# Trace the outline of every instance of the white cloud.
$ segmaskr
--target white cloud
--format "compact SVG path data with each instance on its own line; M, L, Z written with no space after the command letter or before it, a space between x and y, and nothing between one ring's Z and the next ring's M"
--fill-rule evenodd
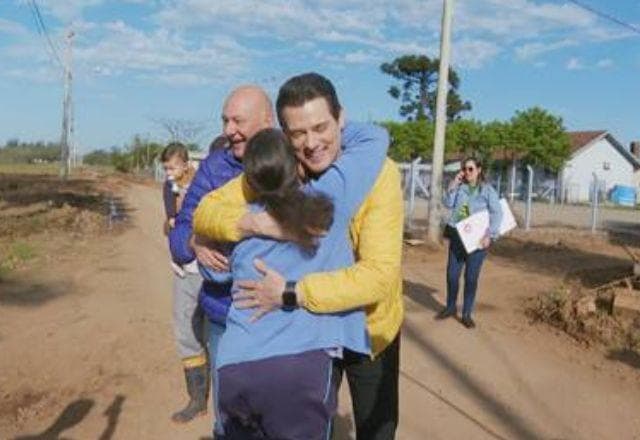
M613 66L614 64L613 60L608 58L607 58L599 60L596 64L596 67L601 68L609 68Z
M469 68L479 68L492 59L501 51L500 47L495 43L488 41L464 39L453 43L452 56L453 64L459 66Z
M42 13L51 15L61 21L66 23L81 18L85 9L102 4L105 0L39 0L38 3Z
M416 53L435 57L439 56L439 34L442 0L315 0L248 0L225 2L210 0L39 0L43 13L58 18L48 23L54 41L61 42L65 23L72 19L76 30L76 59L86 73L98 76L113 76L135 71L137 76L169 83L199 84L217 77L247 74L263 60L302 56L313 51L322 53L317 58L332 65L375 64L403 54ZM546 53L629 36L572 4L547 0L475 0L455 2L452 54L454 65L464 68L481 68L502 53L513 51L518 59L536 64L543 62ZM121 20L107 22L85 22L84 14L91 8L109 8L117 11L117 3L140 3L154 8L142 27L138 28ZM28 60L45 61L47 56L41 41L33 30L21 43L10 47L0 45L0 51L15 57L38 56ZM20 32L19 25L0 18L0 32Z
M12 21L6 19L0 18L0 33L2 33L10 35L19 36L28 34L28 30L24 26L19 23Z
M223 75L233 75L243 70L247 64L245 54L251 52L229 37L210 39L203 39L196 44L186 40L179 34L160 29L150 32L144 32L119 21L103 24L102 29L103 34L97 43L76 48L76 57L79 62L93 69L97 68L110 74L129 70L146 72L152 76L156 72L163 82L174 83L184 80L186 84L196 84L195 77L209 77L218 78Z
M208 84L212 83L215 78L202 75L194 73L183 73L178 72L172 73L161 74L157 76L156 80L167 85L174 86L182 87L187 86L199 86Z
M61 84L62 78L62 72L51 67L51 66L44 65L36 68L24 68L20 67L7 69L0 72L0 75L22 82L29 82L41 84Z
M571 57L567 62L566 65L566 69L569 70L582 70L586 67L584 65L579 58L575 57Z
M522 60L527 60L532 59L540 55L545 53L579 45L577 41L570 39L566 39L548 43L536 42L524 44L515 48L515 52L517 57Z
M342 54L328 54L322 51L316 52L315 56L324 61L332 63L349 64L378 64L384 60L384 56L377 52L362 50L357 50L355 51L349 52Z

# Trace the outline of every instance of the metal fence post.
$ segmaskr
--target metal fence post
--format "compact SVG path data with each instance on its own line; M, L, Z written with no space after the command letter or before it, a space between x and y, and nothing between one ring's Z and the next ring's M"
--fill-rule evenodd
M516 166L515 159L514 159L511 165L511 170L510 189L509 200L512 204L514 201L515 194L516 180Z
M591 231L592 233L596 232L597 226L596 228L597 220L597 206L598 200L597 202L598 195L597 186L598 182L597 177L595 173L593 173L592 193L591 202Z
M417 174L417 166L420 161L420 157L411 162L410 167L410 185L409 208L409 228L412 229L413 227L413 218L415 207L415 198Z
M531 216L532 199L533 183L534 172L533 168L529 165L527 165L528 175L528 184L527 197L525 211L525 230L528 231L530 230Z

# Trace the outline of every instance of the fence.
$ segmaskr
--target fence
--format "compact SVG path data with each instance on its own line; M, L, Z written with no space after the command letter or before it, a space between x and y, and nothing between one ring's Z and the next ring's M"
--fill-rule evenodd
M589 202L572 203L574 199L565 196L569 188L561 188L555 185L551 186L548 181L536 180L535 170L529 166L523 183L515 186L516 190L511 191L507 182L497 176L488 181L499 191L501 196L507 198L518 221L520 227L526 230L537 227L556 226L591 229L592 231L605 230L632 234L640 236L640 204L630 207L622 207L607 200L606 182L594 175L589 188ZM410 163L399 163L405 198L405 210L407 227L412 228L426 224L430 194L431 164L421 164L419 160ZM445 167L442 190L445 191L449 183L460 167L457 165ZM448 215L445 209L441 209L443 224Z

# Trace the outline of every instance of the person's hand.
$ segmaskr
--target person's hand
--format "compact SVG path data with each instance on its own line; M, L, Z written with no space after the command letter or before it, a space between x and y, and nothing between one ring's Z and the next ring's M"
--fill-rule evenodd
M185 195L184 193L180 192L176 197L176 203L177 211L180 211L184 201Z
M215 247L215 243L207 240L202 237L196 235L191 238L191 245L196 255L198 261L203 265L216 271L223 272L229 271L229 266L228 259Z
M451 182L449 186L450 191L451 190L457 188L459 185L463 183L464 179L464 171L460 170L462 171L459 171Z
M241 280L237 282L238 290L233 296L233 302L235 307L239 309L256 309L249 321L253 322L259 319L266 314L282 307L282 295L285 289L286 281L278 272L272 269L268 268L262 260L256 259L254 265L259 273L263 275L262 279L258 281L250 280Z
M491 243L491 238L487 236L486 236L482 238L480 242L480 248L483 249L487 249L490 247Z

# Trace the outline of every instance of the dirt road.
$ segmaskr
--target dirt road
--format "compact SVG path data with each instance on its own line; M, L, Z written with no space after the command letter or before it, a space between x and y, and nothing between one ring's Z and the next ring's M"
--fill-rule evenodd
M172 425L168 415L180 405L184 396L180 365L174 349L170 318L171 279L165 242L160 232L162 216L158 189L134 184L126 194L132 225L122 233L96 241L58 242L50 236L51 246L64 247L63 256L13 275L0 294L0 438L46 439L199 439L210 435L211 420L207 416L185 426ZM506 251L497 252L487 261L481 282L477 315L478 328L470 332L454 321L437 322L432 319L443 300L444 252L413 248L407 250L405 261L407 317L402 335L401 420L398 439L640 439L640 366L606 359L600 351L582 348L569 338L543 326L530 326L523 312L525 299L558 282L551 268L515 259ZM340 438L349 438L348 399L343 389L339 424Z

